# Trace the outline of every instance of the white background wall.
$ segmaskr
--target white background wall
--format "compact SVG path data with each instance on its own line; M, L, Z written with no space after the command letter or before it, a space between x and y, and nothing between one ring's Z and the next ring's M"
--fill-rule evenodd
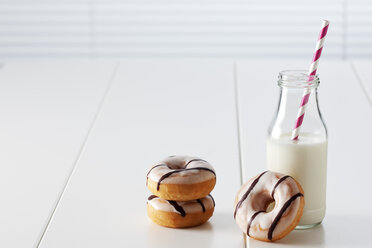
M31 58L92 58L159 57L304 57L308 57L313 51L322 18L331 20L331 24L323 56L345 59L360 57L372 58L372 1L362 0L296 0L253 0L249 1L236 0L72 0L0 0L0 60Z

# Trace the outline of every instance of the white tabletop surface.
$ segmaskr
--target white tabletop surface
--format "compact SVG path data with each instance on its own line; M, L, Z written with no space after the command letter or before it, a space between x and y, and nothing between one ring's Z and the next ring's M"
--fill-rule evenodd
M323 61L319 70L321 81L319 91L320 107L329 130L327 214L321 226L307 231L295 231L276 243L259 242L245 237L233 220L233 201L240 184L265 169L265 141L267 128L275 110L278 100L277 73L284 69L302 69L307 67L307 61L255 60L128 60L117 63L106 61L16 62L4 63L0 70L0 126L2 155L0 159L0 247L245 247L372 247L369 237L372 221L369 176L371 172L372 108L372 61ZM215 213L209 222L195 228L175 229L161 227L151 222L146 215L146 199L150 194L145 185L146 173L152 164L167 155L188 154L202 157L215 166L218 182L212 193L216 201Z

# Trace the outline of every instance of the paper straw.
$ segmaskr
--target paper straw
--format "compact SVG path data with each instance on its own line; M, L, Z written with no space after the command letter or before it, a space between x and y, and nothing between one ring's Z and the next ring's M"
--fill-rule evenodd
M329 24L329 21L325 20L323 20L321 27L320 33L316 45L315 51L312 62L309 69L309 74L308 72L309 77L307 81L309 82L313 80L316 73L318 67L319 61L322 51L323 46L326 36ZM308 88L307 87L304 91L299 109L298 111L294 129L293 128L291 139L294 140L298 140L298 138L300 130L303 120L306 108L311 92L312 91Z

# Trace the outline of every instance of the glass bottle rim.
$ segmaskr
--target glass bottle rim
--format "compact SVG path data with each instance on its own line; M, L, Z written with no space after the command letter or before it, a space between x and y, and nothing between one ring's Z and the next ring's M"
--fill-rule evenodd
M310 89L318 87L320 82L319 79L318 75L308 76L308 72L304 70L284 70L279 72L278 80L278 84L280 87L293 88L310 88Z

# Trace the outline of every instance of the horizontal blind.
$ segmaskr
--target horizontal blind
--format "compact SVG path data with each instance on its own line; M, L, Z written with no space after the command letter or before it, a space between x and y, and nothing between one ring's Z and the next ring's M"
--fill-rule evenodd
M302 57L312 54L322 18L331 20L332 25L326 42L328 47L323 56L342 58L363 56L372 58L372 28L372 4L367 1L316 0L310 1L281 0L247 1L225 0L107 0L36 0L32 1L18 0L0 0L0 59L38 57L55 58L74 57L78 58L127 57Z
M345 37L346 41L346 51L347 57L365 57L372 58L372 1L350 1L346 4L345 8L347 8L347 15L345 15L346 31L348 35Z

